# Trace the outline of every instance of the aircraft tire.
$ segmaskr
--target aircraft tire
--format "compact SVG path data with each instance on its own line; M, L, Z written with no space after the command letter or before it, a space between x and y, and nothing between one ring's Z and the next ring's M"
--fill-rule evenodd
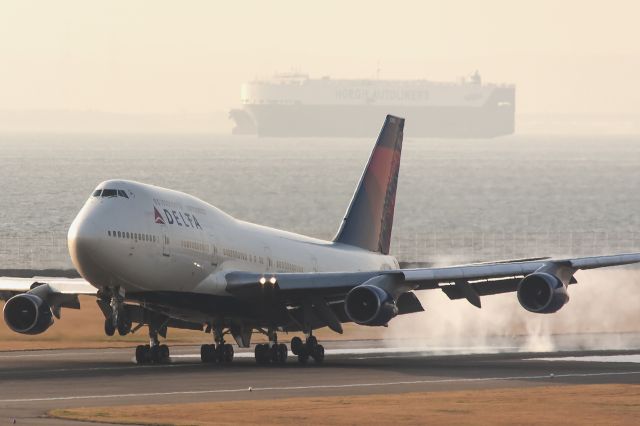
M287 362L288 354L288 349L286 345L284 344L278 344L277 347L277 353L278 357L277 358L277 362L280 364L284 364Z
M278 344L274 344L269 348L268 357L270 362L276 365L279 361L279 346Z
M136 363L139 364L145 364L147 360L146 359L146 353L144 345L138 345L136 348L135 355Z
M223 345L224 357L224 362L229 363L233 362L234 354L234 350L232 345L230 344L225 344Z
M215 362L215 358L214 345L204 344L202 345L201 346L201 361L204 363L210 363Z
M267 344L257 344L254 351L255 357L257 364L265 364L269 362L269 348Z
M290 348L291 346L291 352L295 355L299 355L300 352L303 346L303 343L301 338L296 336L291 339Z
M106 318L104 324L104 330L106 335L109 336L113 336L115 333L116 328L113 324L113 322L110 318Z
M127 319L129 318L124 318L123 320L118 323L117 328L118 333L120 336L124 336L128 334L131 330L132 325L131 320Z
M314 349L313 347L312 356L316 364L321 364L324 360L325 355L324 351L324 347L321 345L317 345Z
M307 364L309 357L309 356L306 352L302 352L298 354L298 362L303 365Z
M159 362L164 363L169 362L170 358L170 351L168 346L164 344L163 344L159 346L158 356L159 354Z
M306 340L306 345L309 350L313 350L318 344L317 339L315 336L311 335Z
M147 350L149 363L156 364L160 362L160 351L159 346L155 345L157 346L149 347Z

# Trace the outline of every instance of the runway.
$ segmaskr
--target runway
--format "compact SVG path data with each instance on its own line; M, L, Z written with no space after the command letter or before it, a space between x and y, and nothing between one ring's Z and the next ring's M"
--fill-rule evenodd
M377 341L358 341L354 342L324 342L327 352L325 364L301 366L292 355L285 366L257 366L250 351L239 351L232 365L200 364L198 346L171 347L172 363L165 365L139 366L134 363L131 349L18 351L14 352L0 352L0 422L16 419L17 424L53 424L57 422L42 417L49 409L66 407L261 399L306 396L382 394L421 391L437 391L572 384L621 383L640 384L640 351L611 351L479 354L465 355L436 355L433 351L399 345L390 348ZM513 348L503 347L503 352Z

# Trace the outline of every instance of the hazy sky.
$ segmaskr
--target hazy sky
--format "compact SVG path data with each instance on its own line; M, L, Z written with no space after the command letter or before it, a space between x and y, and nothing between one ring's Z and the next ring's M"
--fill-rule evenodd
M239 102L239 86L243 81L294 69L316 76L353 77L374 77L379 65L382 78L427 78L449 81L479 69L486 81L517 83L517 112L635 113L640 114L640 2L632 1L352 1L185 1L129 0L125 1L61 0L52 1L2 0L0 7L0 110L46 109L97 110L120 112L211 112L225 110Z

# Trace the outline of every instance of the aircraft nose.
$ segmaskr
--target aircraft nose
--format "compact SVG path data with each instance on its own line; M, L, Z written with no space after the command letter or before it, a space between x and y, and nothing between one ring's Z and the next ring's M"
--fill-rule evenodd
M99 228L90 215L83 211L74 219L68 233L68 247L71 259L74 266L81 275L90 282L95 282L98 271L97 267L100 247L100 233Z

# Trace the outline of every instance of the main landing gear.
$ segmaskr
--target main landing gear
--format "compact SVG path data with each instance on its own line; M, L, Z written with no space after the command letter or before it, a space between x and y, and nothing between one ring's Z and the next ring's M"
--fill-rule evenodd
M298 362L302 364L306 364L311 356L317 365L324 361L324 347L318 343L316 337L312 335L309 335L304 343L300 337L294 337L291 341L291 350L293 354L298 356Z
M168 363L170 360L170 352L168 346L164 344L159 344L158 335L158 331L150 325L149 328L149 335L150 343L147 345L138 345L136 348L135 356L137 364L155 364Z
M263 365L271 363L274 364L285 364L288 356L288 347L284 344L280 344L273 342L260 344L255 345L255 359L258 364Z
M220 327L216 327L214 334L215 344L205 344L201 345L201 359L203 363L232 363L234 356L234 350L232 345L224 342L224 333Z
M266 333L270 343L260 344L256 344L254 352L256 363L260 365L265 365L270 363L275 364L282 364L286 363L288 356L288 347L284 344L278 344L277 339L277 334L274 329L269 329Z

